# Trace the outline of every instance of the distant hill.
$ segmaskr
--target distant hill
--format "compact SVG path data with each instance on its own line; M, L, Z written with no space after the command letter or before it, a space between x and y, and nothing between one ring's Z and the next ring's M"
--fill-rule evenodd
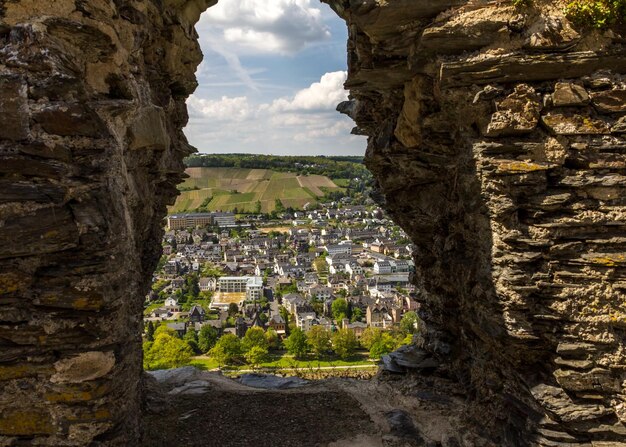
M280 200L285 208L302 209L307 203L314 204L327 193L345 190L325 175L301 175L290 172L278 172L273 170L225 167L190 167L185 172L191 177L179 186L181 193L169 211L173 213L188 211L223 211L256 212L260 202L261 212L267 213L276 209L276 199Z

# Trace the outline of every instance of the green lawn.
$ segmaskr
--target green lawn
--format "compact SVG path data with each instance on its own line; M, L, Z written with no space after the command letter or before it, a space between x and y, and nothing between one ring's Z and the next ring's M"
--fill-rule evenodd
M368 352L359 352L349 359L345 360L335 357L329 357L317 359L312 356L304 359L294 359L290 354L271 354L269 361L261 364L260 367L265 368L286 369L291 368L305 369L323 367L350 366L355 366L372 367L376 366L376 362L369 359ZM199 356L193 358L189 365L202 369L210 370L220 367L215 360L207 356ZM242 365L240 366L227 366L226 369L235 370L244 370L251 369L250 365Z

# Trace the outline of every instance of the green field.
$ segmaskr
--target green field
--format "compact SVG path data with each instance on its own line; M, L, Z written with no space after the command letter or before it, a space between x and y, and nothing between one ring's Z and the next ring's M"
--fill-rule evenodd
M272 212L275 208L276 199L280 199L285 207L291 207L295 209L302 209L307 203L314 204L327 191L342 190L339 186L327 177L319 175L301 176L286 172L278 172L266 169L222 168L187 168L186 173L190 176L179 186L181 192L174 205L168 209L170 213L194 211L210 200L206 207L207 211L225 211L254 212L258 200L261 204L261 212Z

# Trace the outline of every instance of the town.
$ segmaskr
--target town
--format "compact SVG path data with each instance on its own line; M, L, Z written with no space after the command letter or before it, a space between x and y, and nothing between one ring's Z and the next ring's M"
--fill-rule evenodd
M406 234L374 205L354 205L338 202L318 205L314 210L288 210L282 213L237 215L227 212L183 213L168 216L163 243L163 254L153 278L152 289L145 301L144 365L148 370L182 366L195 356L209 358L211 367L242 363L254 367L268 362L268 352L285 350L295 358L333 356L348 359L358 351L364 352L371 361L409 342L418 328L416 292L411 280L414 267L411 257L413 248Z

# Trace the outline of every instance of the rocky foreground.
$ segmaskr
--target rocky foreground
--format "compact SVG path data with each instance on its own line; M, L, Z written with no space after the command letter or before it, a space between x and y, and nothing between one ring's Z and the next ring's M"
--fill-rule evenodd
M308 447L398 447L480 445L494 445L475 436L465 433L459 419L465 407L461 399L454 396L454 388L450 383L415 378L399 382L389 375L370 381L343 379L308 382L300 379L261 375L247 375L238 380L229 379L218 373L200 371L191 367L153 372L146 379L149 391L146 396L146 419L143 447L165 447L178 444L197 447Z

